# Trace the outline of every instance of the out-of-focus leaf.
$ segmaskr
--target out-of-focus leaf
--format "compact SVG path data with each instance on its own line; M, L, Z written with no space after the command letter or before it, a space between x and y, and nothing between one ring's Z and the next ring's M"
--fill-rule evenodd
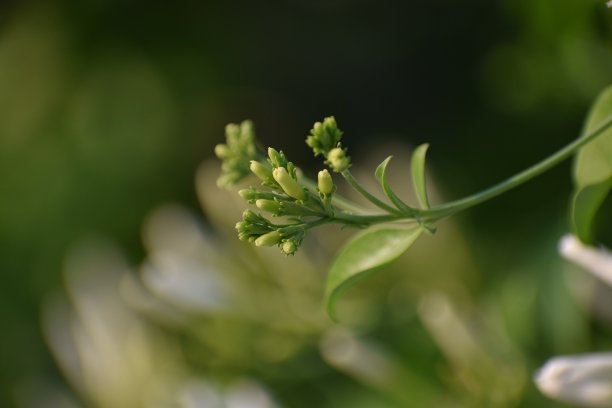
M430 144L422 144L413 151L411 165L411 171L413 186L421 207L425 209L429 207L425 176L425 163L426 155L429 145Z
M572 202L571 217L573 230L582 242L589 243L593 240L592 224L598 210L612 187L612 128L603 133L591 142L586 145L577 153L574 165L574 172L575 190ZM585 133L592 131L598 127L604 120L612 114L612 85L603 91L595 102L589 114L585 127Z
M612 175L608 180L581 188L574 194L572 205L572 227L576 235L584 242L589 242L592 238L594 234L593 229L593 221L599 208L602 204L612 187Z
M397 208L403 211L412 211L412 209L401 200L392 190L388 184L386 180L386 170L389 163L393 156L389 156L378 166L375 172L375 176L380 183L386 196L394 203Z
M335 318L334 307L337 300L342 293L357 282L395 260L409 248L421 234L424 229L418 225L413 225L406 227L390 227L367 231L356 236L343 247L335 259L329 273L326 285L325 306L330 317Z

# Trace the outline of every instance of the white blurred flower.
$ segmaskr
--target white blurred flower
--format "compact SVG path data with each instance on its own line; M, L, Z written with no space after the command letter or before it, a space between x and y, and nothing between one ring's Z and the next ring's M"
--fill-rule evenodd
M552 398L575 404L591 407L612 407L612 353L588 353L574 356L558 356L551 359L536 373L534 381L541 392ZM589 271L598 278L608 284L612 286L612 254L604 248L597 249L582 244L575 236L567 235L560 240L559 251L562 256Z
M280 408L272 396L261 384L247 378L240 378L224 387L209 382L204 378L191 372L176 340L145 319L126 302L125 295L142 297L136 303L153 307L156 312L162 310L155 300L141 293L142 289L128 272L129 268L125 261L114 248L100 242L82 244L69 253L66 262L66 295L59 295L47 302L43 311L43 331L52 352L68 381L87 405L100 408L163 408L167 407L186 408ZM165 267L165 281L160 280L165 286L164 294L185 297L185 306L212 306L213 302L197 296L197 289L208 295L207 288L197 275L200 269L178 256L174 258L154 264ZM60 399L54 394L46 393L46 406L53 406L51 398ZM171 276L176 273L187 282L182 286ZM176 315L164 310L168 317L177 319ZM177 262L184 260L183 264L171 265L175 258ZM213 292L207 299L216 299ZM62 406L72 407L61 400Z
M612 353L590 353L576 356L560 356L550 359L536 374L535 381L539 389L545 394L553 398L576 404L592 407L612 407Z
M104 408L159 407L173 399L173 390L181 381L185 370L177 345L141 318L126 305L119 292L121 277L127 273L128 267L119 253L104 243L95 242L82 244L69 253L65 265L67 296L59 295L47 302L43 311L43 330L51 350L64 374L73 387L89 405Z
M604 248L595 248L587 246L582 243L574 236L569 234L562 237L559 246L559 251L562 256L589 271L598 278L612 287L612 253Z

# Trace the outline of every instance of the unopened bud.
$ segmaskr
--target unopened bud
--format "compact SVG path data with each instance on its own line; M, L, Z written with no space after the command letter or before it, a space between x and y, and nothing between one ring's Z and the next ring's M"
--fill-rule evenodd
M252 160L250 166L251 172L255 174L258 178L264 182L269 182L272 178L272 173L271 169L267 166L255 160Z
M281 248L283 253L287 255L293 255L297 250L297 246L294 241L288 240L284 242L283 243Z
M287 171L284 167L279 167L274 170L272 174L274 179L281 187L286 194L295 199L300 200L306 200L307 194L297 181L290 176Z
M270 161L271 164L275 167L284 167L288 164L286 158L283 153L278 151L275 149L269 146L268 150L268 154Z
M337 148L331 149L328 154L327 160L331 168L336 172L341 172L347 169L350 163L350 159L346 156L345 152L342 148L338 147Z
M334 189L334 184L331 176L328 171L325 169L318 172L318 188L320 193L326 196L331 194Z
M264 211L265 211L269 212L273 214L277 214L280 212L281 208L281 204L278 202L273 200L263 199L258 199L255 203L258 208Z
M252 211L248 209L243 212L243 220L247 223L257 223L261 222L261 217L256 214Z
M227 124L225 129L226 137L236 139L239 137L240 133L240 127L238 124L230 123L231 124Z
M249 201L250 202L253 200L257 199L257 191L250 188L247 189L242 189L238 191L239 196L245 200Z
M271 246L275 245L279 243L281 239L281 234L277 231L273 231L262 235L255 240L255 245L258 246Z
M219 144L217 145L216 145L214 150L215 154L219 159L224 159L230 156L230 150L228 146L224 144Z
M254 136L254 125L252 121L250 120L244 120L240 125L240 130L241 134L252 139Z

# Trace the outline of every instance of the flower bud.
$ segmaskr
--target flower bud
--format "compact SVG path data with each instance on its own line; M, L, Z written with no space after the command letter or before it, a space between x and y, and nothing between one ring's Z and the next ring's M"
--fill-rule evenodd
M286 194L295 199L304 201L307 197L307 194L297 181L290 176L285 168L281 167L275 168L272 174L274 179L281 187Z
M286 240L288 241L283 242L281 249L284 254L288 255L292 255L297 251L297 247L296 243L290 240Z
M271 246L275 245L279 243L281 239L281 234L277 231L273 231L262 235L255 240L255 245L258 246Z
M350 159L346 156L345 151L341 148L338 147L330 150L327 157L327 161L331 168L336 172L341 172L345 170L349 167L350 163Z
M216 183L221 187L230 187L236 184L251 173L248 165L251 160L257 159L258 155L255 143L255 136L253 127L251 122L246 121L241 124L228 124L226 127L226 143L215 146L215 153L218 158L222 160L221 169L221 173Z
M244 232L246 230L245 221L240 221L235 224L235 229L240 233Z
M253 201L253 200L257 199L257 191L251 188L247 188L249 189L242 189L238 191L239 196L245 200L249 202Z
M330 174L326 169L319 171L318 176L318 188L320 193L326 196L330 195L334 189L334 184Z
M253 224L261 223L263 218L252 211L248 209L243 212L243 220L247 223L255 223Z
M229 139L234 139L231 141L234 141L239 138L240 134L240 126L237 124L231 123L226 125L225 129L226 137Z
M287 163L287 160L284 154L269 146L268 151L268 155L271 163L273 167L286 167Z
M269 213L275 214L279 214L281 210L281 204L278 202L273 200L263 199L258 199L255 203L258 208L264 211L271 212Z
M272 178L272 173L271 169L267 166L253 159L250 163L250 168L251 172L255 174L258 178L264 182L269 182Z
M223 144L217 144L214 149L215 155L220 159L224 159L230 156L231 155L231 151L227 145Z
M240 125L240 132L243 137L246 137L252 139L254 138L254 125L252 121L250 120L244 120Z

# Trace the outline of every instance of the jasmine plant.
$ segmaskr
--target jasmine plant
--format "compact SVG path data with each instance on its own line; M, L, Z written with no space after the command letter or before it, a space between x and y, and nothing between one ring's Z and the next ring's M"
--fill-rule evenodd
M387 171L392 155L385 159L374 172L387 201L379 199L362 185L351 172L352 161L342 141L343 132L339 129L335 117L328 117L314 125L306 139L315 156L321 156L326 167L320 170L315 181L310 179L280 151L270 147L265 155L257 150L253 123L249 121L226 126L226 143L215 146L215 153L222 161L222 173L217 182L220 187L231 187L251 173L261 181L260 185L239 191L239 195L262 212L246 209L241 221L236 224L239 240L252 242L257 246L278 246L284 255L293 255L299 248L309 230L325 224L335 224L364 230L342 248L333 262L327 279L325 301L329 315L333 317L335 302L343 291L371 273L391 262L407 250L423 232L434 233L437 221L487 201L520 185L545 172L576 153L575 174L576 190L574 194L572 208L572 227L577 236L585 243L593 240L592 221L612 186L612 86L603 92L594 104L583 131L579 137L544 160L485 190L448 203L432 206L428 200L425 166L428 143L414 149L411 160L412 183L419 206L409 205L397 195L387 181ZM339 175L356 191L380 210L374 213L339 195L330 171Z

